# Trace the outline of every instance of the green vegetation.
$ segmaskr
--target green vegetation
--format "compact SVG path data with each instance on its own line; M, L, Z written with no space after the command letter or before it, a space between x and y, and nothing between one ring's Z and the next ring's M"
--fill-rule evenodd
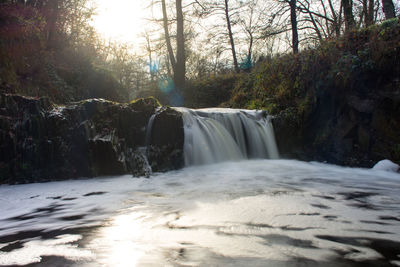
M242 76L238 74L229 73L227 74L222 74L214 76L213 75L208 77L195 80L188 81L185 89L183 94L185 101L185 106L189 107L198 108L212 107L217 106L229 100L233 89L238 78Z
M388 158L396 161L400 160L399 148L400 114L400 26L399 19L395 18L369 27L351 31L337 39L323 41L318 47L305 50L297 54L276 56L267 59L251 72L239 79L233 91L229 105L236 108L264 109L276 116L277 139L281 152L289 156L308 160L312 159L339 164L369 167L381 159Z
M362 98L371 97L375 94L387 90L393 91L400 89L400 28L399 19L395 18L384 22L380 25L375 25L348 33L340 38L333 40L325 40L316 48L305 50L295 55L282 55L267 59L254 70L240 79L234 89L230 103L231 107L266 109L272 114L276 114L280 112L289 112L295 115L299 121L304 121L313 111L320 96L328 92L338 98L342 98L346 95L354 93Z

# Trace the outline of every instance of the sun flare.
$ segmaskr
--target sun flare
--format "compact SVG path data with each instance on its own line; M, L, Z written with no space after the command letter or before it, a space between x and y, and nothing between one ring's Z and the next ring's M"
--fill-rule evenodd
M96 10L97 15L93 18L93 24L98 33L105 39L110 39L122 42L135 43L138 37L144 30L146 26L146 17L149 17L148 13L151 12L146 7L146 1L138 0L112 0L114 1L106 0L95 0Z

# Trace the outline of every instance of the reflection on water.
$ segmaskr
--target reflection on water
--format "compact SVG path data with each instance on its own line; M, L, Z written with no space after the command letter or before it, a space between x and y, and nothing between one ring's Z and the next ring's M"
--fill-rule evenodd
M257 160L189 168L164 174L158 174L149 179L133 179L128 176L88 180L82 180L0 187L0 265L57 266L319 266L400 266L400 175L381 171L344 168L325 164L280 160Z
M144 255L147 248L137 243L138 238L145 232L148 231L142 223L142 218L143 214L132 211L132 213L121 215L119 215L112 219L109 226L101 229L99 235L91 244L100 248L103 257L99 259L99 262L111 266L136 266L138 262Z

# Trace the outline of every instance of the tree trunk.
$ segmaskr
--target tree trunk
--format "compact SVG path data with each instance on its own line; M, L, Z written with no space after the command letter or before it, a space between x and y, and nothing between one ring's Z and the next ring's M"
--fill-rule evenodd
M163 24L165 37L167 48L168 53L170 62L173 69L174 71L175 69L175 59L171 43L168 25L168 20L166 8L165 0L162 0L162 6L163 20Z
M53 0L49 2L49 14L47 18L47 34L48 32L47 41L47 48L49 49L53 49L56 45L57 25L57 21L59 14L59 0Z
M343 9L345 24L345 30L346 32L354 28L355 23L352 8L352 1L350 0L342 0Z
M248 56L248 61L251 63L253 60L252 56L252 52L254 40L253 34L250 32L249 31L249 36L250 40L249 41Z
M232 53L234 65L235 71L238 72L240 71L239 68L236 53L235 47L231 25L229 13L229 3L228 5L229 0L225 0L225 14L227 25L228 33L231 46Z
M296 54L298 53L299 47L298 31L297 24L296 3L296 1L298 0L290 0L289 5L290 3L290 14L292 30L292 43L293 53Z
M174 78L175 86L179 89L183 89L185 84L186 62L185 54L184 37L184 22L182 6L182 0L176 0L176 5L177 27L177 43L176 62L176 66L174 70Z
M328 0L328 1L332 15L333 19L333 26L335 34L337 37L340 36L340 23L337 16L333 5L332 0ZM341 8L340 6L339 13L340 13Z
M366 15L366 26L369 26L373 24L374 20L374 4L375 6L374 0L368 0L368 9Z
M383 10L383 11L385 15L385 19L390 19L395 17L395 12L394 5L392 0L382 0Z

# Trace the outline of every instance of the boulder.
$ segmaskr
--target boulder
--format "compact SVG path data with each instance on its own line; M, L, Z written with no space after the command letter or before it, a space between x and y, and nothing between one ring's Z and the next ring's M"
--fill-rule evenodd
M149 176L152 167L157 171L171 170L183 166L183 129L181 115L171 109L164 109L154 121L154 128L152 132L152 140L151 144L146 144L146 134L148 123L153 114L161 107L155 98L146 98L128 103L119 103L98 99L92 99L68 104L64 106L55 106L45 98L31 98L14 95L1 94L0 102L0 183L21 183L107 175L117 175L130 173L136 176Z

